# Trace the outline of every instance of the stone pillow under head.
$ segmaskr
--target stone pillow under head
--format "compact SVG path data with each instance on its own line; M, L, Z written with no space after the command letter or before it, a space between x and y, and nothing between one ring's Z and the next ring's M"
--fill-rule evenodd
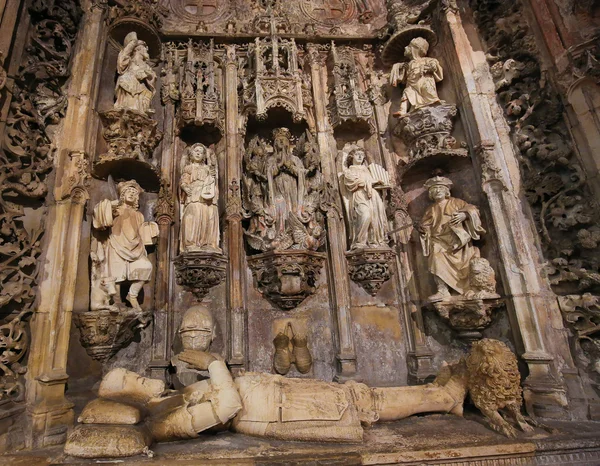
M143 377L134 372L122 368L118 368L112 370L105 375L99 387L99 397L115 401L144 406L152 399L160 396L165 390L165 386L164 382L160 380Z
M99 398L88 403L78 418L78 422L86 424L110 424L135 425L141 421L141 414L138 408L125 404Z
M109 425L97 425L83 424L76 427L69 436L65 445L65 454L77 457L86 458L113 458L133 456L141 454L148 453L148 448L151 444L152 440L145 426Z

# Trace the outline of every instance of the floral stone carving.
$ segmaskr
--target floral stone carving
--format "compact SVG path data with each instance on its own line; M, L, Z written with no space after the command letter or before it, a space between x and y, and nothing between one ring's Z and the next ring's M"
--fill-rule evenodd
M350 278L357 283L373 296L377 294L383 284L390 279L393 273L391 266L395 254L390 248L368 248L350 251L346 253L349 269Z
M189 251L183 253L175 259L175 263L177 283L193 293L198 300L201 300L211 288L220 284L225 280L227 272L227 259L222 253L205 251Z
M119 309L113 306L113 308L94 311L74 313L74 322L80 332L80 340L88 355L94 359L103 363L107 361L134 338L136 329L147 326L151 318L149 313L131 308Z
M256 280L258 289L265 297L284 310L289 310L295 308L305 299L316 291L316 283L326 258L325 254L312 251L290 249L283 251L271 251L261 254L248 257L248 263Z
M100 114L104 128L102 133L108 148L107 152L100 155L94 166L94 175L104 180L110 175L116 179L128 178L131 173L136 173L136 178L144 189L154 192L159 190L160 184L160 174L156 161L152 159L152 154L164 135L157 129L158 123L146 115L139 112L127 109L114 109Z
M400 117L399 123L394 130L394 134L402 139L408 147L409 160L401 169L404 173L422 160L430 157L441 156L468 157L468 151L458 145L456 140L452 135L457 109L455 105L442 103L417 109Z

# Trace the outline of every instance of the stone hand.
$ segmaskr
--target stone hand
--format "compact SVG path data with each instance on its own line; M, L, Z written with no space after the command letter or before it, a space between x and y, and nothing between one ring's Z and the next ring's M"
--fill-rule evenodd
M187 363L194 368L198 370L207 370L209 365L217 359L211 354L206 352L192 350L187 349L178 354L178 358L182 361Z
M464 212L457 212L452 215L452 218L450 222L453 225L457 225L465 221L468 215Z

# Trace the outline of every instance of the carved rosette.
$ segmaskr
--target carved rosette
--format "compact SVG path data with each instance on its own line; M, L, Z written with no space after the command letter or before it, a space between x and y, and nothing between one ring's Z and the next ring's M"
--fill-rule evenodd
M100 114L104 128L102 134L108 149L106 153L100 155L94 166L94 175L104 180L111 174L115 179L124 178L130 178L132 172L136 174L136 179L145 190L156 192L160 189L160 174L157 161L153 159L153 152L161 140L163 135L157 128L159 124L148 116L136 111L127 109L113 109Z
M287 310L295 308L309 296L315 293L317 280L326 258L326 254L305 250L286 250L282 251L272 251L248 257L248 263L252 271L259 290L263 296L282 309Z
M487 328L491 324L494 312L504 306L504 301L498 297L492 298L466 298L463 296L454 296L438 302L428 303L428 307L433 308L444 321L446 321L451 328L458 332L459 338L468 341L478 340L482 338L481 331Z
M146 327L151 319L151 315L145 312L141 313L133 309L125 308L120 310L116 308L74 313L74 322L80 332L80 340L88 355L99 362L105 363L121 349L128 345L133 340L136 329Z
M347 252L346 255L349 267L349 274L351 279L357 283L371 295L374 296L378 293L384 283L390 279L393 273L391 266L396 254L390 248L373 248L371 249L360 249Z
M182 286L187 290L193 293L198 300L202 299L212 287L217 286L225 280L227 272L227 259L223 254L214 252L194 251L183 253L175 259L176 277L178 285Z
M455 105L447 104L425 106L400 117L400 121L394 130L394 134L402 139L409 149L408 153L409 157L408 163L402 167L404 173L421 161L429 157L440 156L467 157L469 152L463 147L458 147L456 139L451 135L454 127L454 120L457 114L457 109Z

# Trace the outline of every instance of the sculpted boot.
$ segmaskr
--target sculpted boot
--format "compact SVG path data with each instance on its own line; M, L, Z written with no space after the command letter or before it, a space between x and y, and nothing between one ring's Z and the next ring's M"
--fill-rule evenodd
M293 349L293 353L295 364L297 369L301 374L305 374L309 372L312 366L312 357L310 352L307 346L307 338L305 337L294 336L292 339Z
M285 333L279 332L273 341L275 348L275 352L273 360L273 367L278 374L284 375L288 373L290 369L292 361L292 356L289 349L290 339Z

